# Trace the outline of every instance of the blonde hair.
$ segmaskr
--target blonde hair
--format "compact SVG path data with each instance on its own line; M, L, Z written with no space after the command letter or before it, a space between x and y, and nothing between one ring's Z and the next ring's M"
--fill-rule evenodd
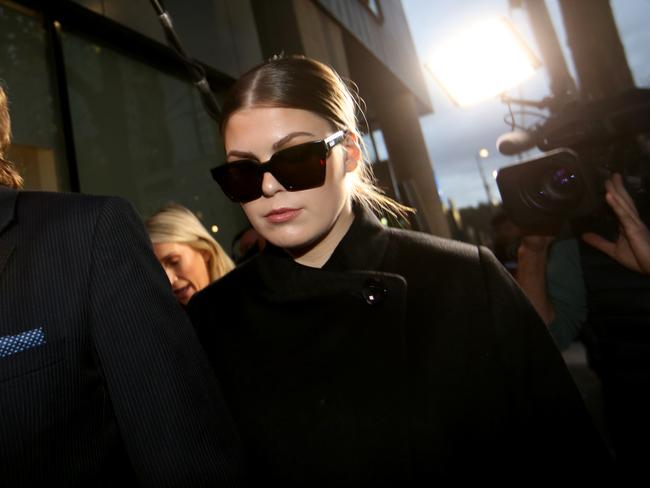
M365 146L358 127L356 112L363 113L356 86L350 81L347 85L334 69L318 61L302 56L274 56L272 59L246 73L236 81L225 98L220 126L222 136L230 116L239 110L254 107L279 107L303 109L318 114L327 120L334 130L344 130L355 135L363 157L352 175L351 194L352 199L364 207L378 212L385 211L399 220L414 210L390 198L375 184L375 180Z
M211 283L215 281L233 269L234 263L219 244L208 232L193 212L181 205L174 203L169 203L161 208L145 222L148 233L152 243L180 243L188 245L199 251L207 251L210 256L207 264Z
M0 185L11 188L18 189L22 187L23 181L22 177L16 171L13 163L5 159L5 152L8 148L11 142L11 124L8 106L8 100L2 86L0 86Z

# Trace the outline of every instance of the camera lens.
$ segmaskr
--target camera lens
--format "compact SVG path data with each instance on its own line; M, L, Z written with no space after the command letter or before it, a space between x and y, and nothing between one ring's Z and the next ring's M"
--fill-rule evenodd
M565 168L558 168L551 171L546 181L543 181L544 185L543 191L544 191L552 198L561 198L559 199L571 198L579 187L576 174Z
M535 207L548 213L562 213L570 210L578 204L583 195L583 185L579 174L575 171L567 167L554 165L545 167L535 177L531 179L526 192L528 201Z

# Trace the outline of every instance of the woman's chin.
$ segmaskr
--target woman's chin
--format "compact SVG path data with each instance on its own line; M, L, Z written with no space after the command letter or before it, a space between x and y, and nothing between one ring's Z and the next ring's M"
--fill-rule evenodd
M309 247L310 242L303 239L289 238L282 238L273 240L269 239L269 242L275 246L285 250L293 254L298 253L302 250Z

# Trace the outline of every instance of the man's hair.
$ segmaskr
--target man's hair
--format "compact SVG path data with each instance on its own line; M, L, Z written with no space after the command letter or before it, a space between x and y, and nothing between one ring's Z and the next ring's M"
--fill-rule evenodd
M16 189L22 187L23 180L16 170L13 164L5 158L5 154L11 142L11 124L8 107L8 100L2 86L0 86L0 186L5 186Z

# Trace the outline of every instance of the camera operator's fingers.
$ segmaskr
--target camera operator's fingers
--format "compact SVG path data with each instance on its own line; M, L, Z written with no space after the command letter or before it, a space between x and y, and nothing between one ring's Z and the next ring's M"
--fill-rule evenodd
M605 184L607 191L617 197L618 200L632 213L638 216L638 211L634 202L624 186L622 178L619 173L614 173L610 179Z
M594 233L586 233L582 235L582 239L588 244L604 253L622 265L636 272L649 272L644 265L640 263L625 237L620 236L616 243L610 242L599 235Z
M607 240L601 236L595 233L590 232L582 234L582 239L588 244L604 253L613 258L615 258L616 252L616 244Z
M630 206L621 196L616 193L608 191L605 196L607 202L614 212L619 222L620 226L624 229L626 233L634 233L645 227L639 216L635 206L634 205Z

